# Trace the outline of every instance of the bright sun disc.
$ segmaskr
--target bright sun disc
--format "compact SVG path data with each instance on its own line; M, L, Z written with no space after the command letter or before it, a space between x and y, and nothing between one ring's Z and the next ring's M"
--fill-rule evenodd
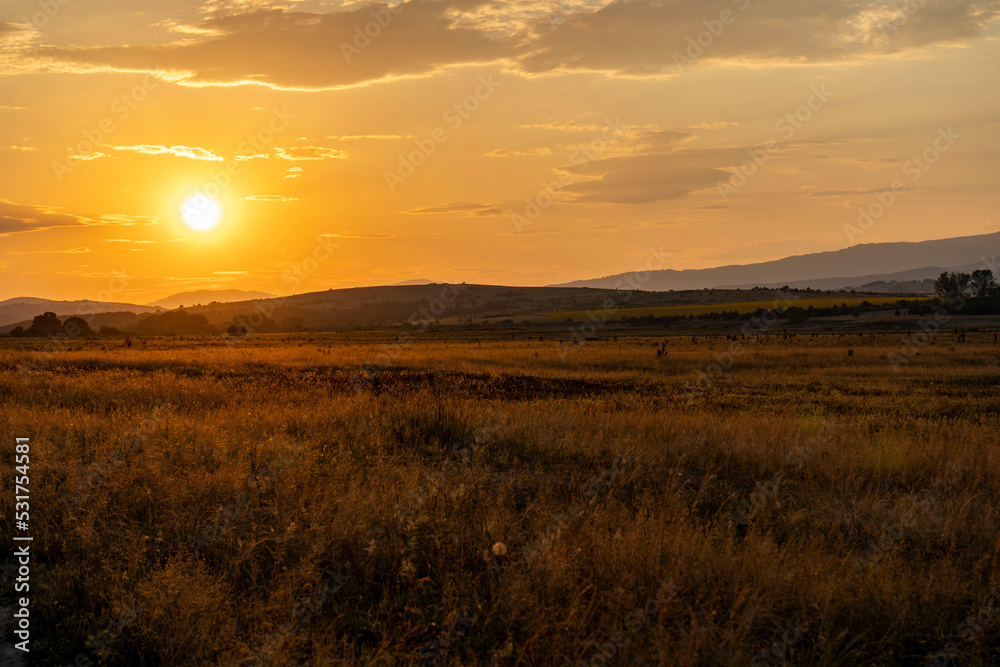
M181 215L186 226L195 231L202 232L209 232L217 226L222 216L222 207L218 201L210 197L200 194L195 194L186 198L181 206Z

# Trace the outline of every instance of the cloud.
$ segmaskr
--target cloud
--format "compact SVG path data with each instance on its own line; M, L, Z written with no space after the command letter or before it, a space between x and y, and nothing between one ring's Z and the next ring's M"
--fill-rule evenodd
M546 155L552 154L551 148L543 147L526 150L517 150L501 148L495 149L484 156L493 157L535 156Z
M107 154L99 151L95 151L90 153L84 154L74 154L72 159L78 160L89 161L109 156Z
M83 254L91 252L89 248L85 247L79 247L65 250L45 250L23 251L8 251L8 254L16 255L35 254Z
M161 218L154 216L141 216L122 214L107 214L101 216L91 224L98 224L112 226L122 226L149 225L158 224Z
M150 216L134 216L123 214L109 214L95 218L62 212L59 207L28 205L19 204L0 198L0 235L23 232L38 231L63 227L86 226L127 226L141 224L157 224L158 218Z
M249 196L243 197L244 200L271 202L277 202L298 201L298 198L292 197L287 197L280 195L253 195Z
M566 230L544 229L520 229L522 230L504 232L499 235L504 236L516 236L537 235L557 235L566 233Z
M396 235L378 234L371 234L367 235L363 234L355 234L344 232L340 233L323 233L318 236L329 238L350 239L387 239L396 238Z
M285 89L328 89L346 87L389 78L430 74L450 65L490 62L514 54L512 41L491 39L485 32L459 24L452 8L462 4L429 0L412 0L400 5L373 3L326 13L317 13L278 8L242 7L243 11L211 14L202 21L185 29L185 39L165 44L110 47L43 47L37 54L61 67L85 71L107 70L160 72L178 83L191 86L256 84Z
M834 190L816 191L800 196L803 198L826 197L833 197L872 194L887 191L887 188L877 188L875 189L844 189Z
M574 173L586 172L587 179L563 186L572 203L604 203L637 204L679 198L696 191L714 187L718 182L728 178L732 175L719 167L738 157L738 149L717 150L687 150L664 154L622 156L596 160L586 164L564 166L559 170Z
M167 154L196 160L215 161L221 161L225 158L216 155L211 151L199 147L177 146L168 147L161 145L156 145L145 144L141 145L121 146L112 146L113 150L121 151L134 152L149 155L156 155Z
M510 213L509 209L502 207L496 202L452 202L426 207L421 207L404 213L411 214L463 214L469 216L485 216L504 215Z
M302 171L303 171L301 167L291 167L281 173L283 174L283 178L288 179L297 178L301 176Z
M518 61L526 73L578 70L600 71L637 76L672 74L679 72L675 52L698 62L717 60L799 63L861 60L874 56L893 54L937 44L950 44L977 37L1000 13L1000 0L924 0L912 14L903 16L902 5L879 1L838 2L833 0L742 0L722 3L652 0L617 0L594 12L580 12L555 26L540 24L533 29L537 38L528 47L531 51ZM727 25L718 20L723 9L731 12ZM716 26L717 38L707 31L706 21ZM682 68L692 64L681 61Z
M876 57L912 53L932 45L959 45L981 36L1000 15L1000 0L927 0L905 3L882 0L739 0L704 3L691 0L600 0L554 4L539 2L491 3L480 0L411 0L391 5L353 3L325 13L296 10L296 3L239 1L207 12L195 24L164 23L181 38L166 43L117 46L33 46L39 32L12 23L0 24L0 44L12 43L0 51L0 61L21 56L23 64L4 68L8 74L30 67L62 72L145 71L186 86L262 85L280 89L307 90L335 89L402 77L427 76L449 66L503 62L527 76L570 71L594 71L629 76L674 76L689 67L713 62L764 63L807 63L860 62ZM677 53L691 60L678 65Z
M6 234L88 224L91 220L84 217L60 212L58 208L15 204L7 200L0 199L0 234Z
M630 131L626 129L623 137L631 144L631 152L640 153L661 152L671 149L680 142L694 136L688 132L658 129Z
M738 122L720 121L714 122L705 122L698 124L689 126L689 129L696 130L711 130L738 125Z
M599 132L607 128L606 124L583 122L572 120L553 120L549 121L519 125L518 129L539 129L563 132Z
M7 146L10 150L26 152L36 151L37 149L36 147L32 147L13 145Z
M610 231L616 230L622 228L622 226L618 224L613 224L609 223L577 228L572 231L577 232L587 232Z
M277 159L295 161L333 159L347 159L351 154L341 150L327 147L303 146L299 147L279 147L270 152L235 156L237 161L246 161L258 159Z
M365 134L361 135L328 136L328 138L341 141L370 140L394 140L411 139L415 138L414 135L380 134Z

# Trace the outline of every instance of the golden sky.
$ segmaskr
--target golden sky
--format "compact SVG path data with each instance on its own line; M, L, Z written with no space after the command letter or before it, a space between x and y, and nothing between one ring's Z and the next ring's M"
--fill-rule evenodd
M416 279L538 286L641 268L653 249L670 254L665 267L679 269L752 262L870 242L923 240L997 231L1000 206L1000 0L911 0L896 2L825 0L593 0L489 2L412 0L400 4L249 0L3 0L0 11L0 300L16 296L144 302L191 289L238 288L279 294ZM208 228L203 208L210 199L222 210L217 226Z

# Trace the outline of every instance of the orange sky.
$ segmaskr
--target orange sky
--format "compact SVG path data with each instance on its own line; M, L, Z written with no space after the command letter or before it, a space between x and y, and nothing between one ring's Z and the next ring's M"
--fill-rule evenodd
M669 254L668 268L693 268L764 260L870 242L937 238L998 231L1000 145L1000 0L876 2L813 0L482 2L411 0L402 4L271 1L5 0L0 13L0 299L26 295L60 299L102 298L143 303L180 291L209 288L254 289L277 294L414 279L540 285L627 271L644 265L652 247ZM216 229L205 233L186 226L181 203L198 192L214 196L224 213ZM859 227L859 206L875 214Z

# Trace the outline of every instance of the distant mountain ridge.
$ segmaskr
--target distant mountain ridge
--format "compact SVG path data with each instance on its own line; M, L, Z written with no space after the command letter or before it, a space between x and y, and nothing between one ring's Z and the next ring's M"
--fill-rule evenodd
M745 265L728 265L714 268L681 270L667 269L650 272L649 278L641 283L640 289L655 291L788 285L792 287L820 289L836 289L880 281L920 281L938 276L943 270L970 270L983 267L983 258L993 258L1000 253L1000 232L990 234L917 242L902 242L861 244L840 250L794 256L772 261ZM551 286L556 287L593 287L612 288L636 272L627 272L598 278L573 281Z
M264 292L229 289L225 290L198 290L180 293L152 302L146 305L160 307L168 309L173 309L183 306L192 306L196 304L209 304L213 302L226 303L250 300L271 298L276 295Z
M129 311L139 314L163 311L162 307L115 302L102 302L89 300L61 301L32 297L14 297L0 302L0 326L28 321L44 312L53 312L62 317L78 315L84 317L97 313Z

